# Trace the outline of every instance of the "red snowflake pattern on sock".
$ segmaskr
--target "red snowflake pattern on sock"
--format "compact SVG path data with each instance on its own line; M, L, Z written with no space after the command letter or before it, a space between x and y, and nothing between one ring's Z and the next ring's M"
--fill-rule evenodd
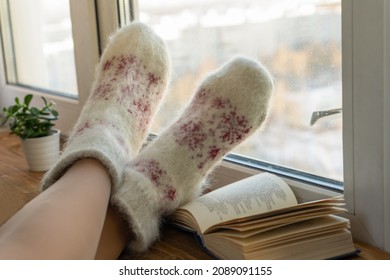
M151 86L155 86L159 83L160 77L158 77L154 74L149 72L148 75L147 79L148 81L148 89Z
M176 197L177 193L176 188L173 187L171 179L166 171L160 166L159 162L153 159L139 159L130 163L129 166L131 168L142 174L152 182L155 187L162 191L162 202L172 202Z
M221 150L221 148L216 147L218 146L212 145L214 146L209 147L208 154L208 158L212 160L214 160L219 154Z
M134 98L134 99L127 109L127 111L135 121L137 124L137 128L142 131L145 132L150 122L152 111L151 105L149 100L141 97L142 98Z
M138 100L134 100L133 103L134 106L136 111L140 113L140 115L149 114L150 112L150 104L148 100L140 99L136 99Z
M197 104L198 105L202 105L206 103L209 93L210 95L210 90L206 88L200 88L196 93L194 97L193 103Z
M197 160L197 167L201 170L205 169L207 164L219 159L235 145L242 141L251 130L252 128L249 121L245 115L239 113L236 108L228 98L218 97L220 96L210 98L210 92L206 89L200 89L187 110L182 119L178 121L173 132L177 144L188 148L188 156L193 160ZM202 106L198 105L202 102Z
M203 127L203 123L199 121L195 122L191 120L190 121L183 124L180 127L176 132L182 134L180 135L176 134L176 142L181 145L185 145L192 151L196 150L197 149L203 149L204 143L204 142L207 138L207 133L205 132Z
M232 106L229 100L224 99L220 97L217 97L212 100L212 105L211 107L215 109L223 109L227 106L230 108L228 109L232 109Z
M116 59L116 57L114 56L108 59L103 63L103 68L102 66L103 71L108 71L113 67L114 63L114 62Z
M119 81L126 79L129 81L133 80L131 84L136 84L141 77L143 72L145 72L145 67L135 55L131 54L127 56L123 55L117 56L112 56L102 63L102 69L103 75L100 82L94 91L93 95L93 99L103 99L108 100L110 93L116 88L112 85Z
M141 67L140 62L136 57L135 55L131 54L127 56L122 55L116 58L116 64L115 75L121 77L125 78L131 75L134 79L136 75L133 75L137 73L137 72L133 70Z
M147 71L141 60L134 55L126 55L113 56L105 60L102 64L102 68L103 76L93 92L91 97L92 101L103 100L110 100L114 97L119 106L123 106L131 116L136 126L135 129L145 132L149 125L151 116L153 111L151 99L160 98L164 91L163 80L159 76L154 73Z
M156 186L160 186L163 177L166 176L166 171L160 168L160 166L158 162L154 160L138 160L129 165L137 171L143 174L153 182Z
M164 198L169 201L174 201L176 197L177 193L176 189L172 186L168 186L165 191L165 194Z
M114 87L113 89L112 83L107 82L103 82L100 84L98 84L92 94L92 99L95 100L108 100L110 95L112 94Z
M242 140L245 135L249 133L252 127L247 119L244 115L238 115L236 109L231 111L226 113L226 112L222 113L220 120L216 129L219 131L219 137L220 141L225 142L232 145Z

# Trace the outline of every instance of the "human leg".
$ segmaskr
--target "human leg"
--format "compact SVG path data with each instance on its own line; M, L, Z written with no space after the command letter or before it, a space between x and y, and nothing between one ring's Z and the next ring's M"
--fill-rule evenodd
M63 176L47 190L28 203L0 228L0 259L89 259L94 258L102 230L111 189L110 177L105 168L99 161L91 158L75 162Z
M130 234L126 223L121 214L111 205L108 208L102 232L96 254L95 259L102 260L111 260L118 259L121 254L126 246Z

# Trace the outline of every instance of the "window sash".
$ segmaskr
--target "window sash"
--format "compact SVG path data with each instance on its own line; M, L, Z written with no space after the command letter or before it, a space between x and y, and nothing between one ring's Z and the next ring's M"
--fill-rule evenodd
M344 191L349 211L354 215L354 221L356 228L361 228L361 232L356 232L356 237L364 240L380 248L390 251L390 184L388 172L390 165L389 144L390 146L389 128L390 114L389 110L390 102L390 68L390 5L389 1L383 0L368 1L364 0L343 0L343 105L344 167L345 165Z

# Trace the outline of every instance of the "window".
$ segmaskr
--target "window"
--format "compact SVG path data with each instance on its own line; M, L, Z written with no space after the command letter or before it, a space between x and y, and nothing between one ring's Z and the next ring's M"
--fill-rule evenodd
M170 52L174 69L169 94L164 108L160 111L153 128L157 134L171 123L193 94L196 84L210 71L237 55L245 55L262 61L274 76L275 82L275 92L267 125L237 148L234 153L255 159L261 159L264 165L275 165L290 168L339 181L335 183L340 187L343 180L342 122L340 113L337 119L320 119L314 126L310 125L311 114L316 111L342 107L341 79L341 1L328 0L262 1L253 0L237 1L139 1L139 18L153 27L167 42ZM234 160L240 159L235 155Z

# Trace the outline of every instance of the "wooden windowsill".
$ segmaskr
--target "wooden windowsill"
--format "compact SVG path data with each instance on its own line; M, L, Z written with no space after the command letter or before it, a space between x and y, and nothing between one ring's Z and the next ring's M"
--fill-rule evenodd
M28 169L19 140L16 136L11 135L7 132L0 132L0 225L39 193L38 189L43 173L31 172ZM156 259L160 260L167 259L213 259L200 248L192 234L175 228L168 224L163 227L160 240L154 244L150 250L145 254L136 256L128 254L122 254L121 259ZM390 260L390 254L370 246L360 243L355 243L356 247L361 250L361 254L350 259L359 260Z

